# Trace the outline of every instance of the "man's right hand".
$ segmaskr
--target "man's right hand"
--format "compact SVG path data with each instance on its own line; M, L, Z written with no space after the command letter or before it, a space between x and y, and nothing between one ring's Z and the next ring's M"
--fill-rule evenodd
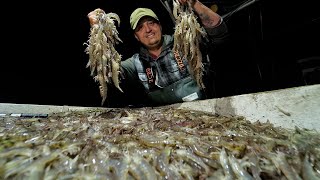
M90 25L93 26L93 25L98 23L97 16L97 11L98 11L102 10L98 8L99 9L95 9L95 10L90 12L90 14L89 12L87 16L89 19Z

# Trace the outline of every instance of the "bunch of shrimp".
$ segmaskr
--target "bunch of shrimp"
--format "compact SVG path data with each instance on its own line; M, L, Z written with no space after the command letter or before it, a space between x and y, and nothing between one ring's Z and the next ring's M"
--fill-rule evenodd
M102 100L101 105L103 105L107 97L107 83L112 83L122 92L123 92L119 85L120 81L119 77L120 69L120 64L122 56L115 50L115 45L123 41L119 38L117 29L115 25L115 20L120 26L120 19L118 15L114 13L110 13L106 14L102 9L96 9L98 23L91 26L88 43L86 43L87 47L85 51L89 56L89 60L86 67L90 67L91 74L94 78L94 80L99 82L100 86L99 85L100 93Z
M183 54L182 57L188 61L190 72L196 80L200 88L204 88L204 85L202 81L203 72L202 55L199 45L202 38L207 36L205 29L201 26L197 20L197 17L194 12L192 8L192 2L188 1L186 5L181 5L178 0L173 0L173 14L176 20L174 35L174 44L173 48L174 52L178 52Z

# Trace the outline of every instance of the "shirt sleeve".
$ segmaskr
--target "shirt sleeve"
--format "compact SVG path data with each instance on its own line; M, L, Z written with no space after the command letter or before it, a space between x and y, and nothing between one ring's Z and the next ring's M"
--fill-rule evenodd
M123 92L124 90L123 97L123 101L124 101L129 105L134 107L138 107L147 106L150 104L149 99L148 100L146 93L145 95L145 90L143 86L140 82L139 80L137 71L134 62L133 58L131 57L121 62L121 72L123 75L122 86Z
M205 28L206 31L210 39L213 44L219 44L224 42L224 41L228 36L228 28L226 24L223 20L223 18L222 17L218 25L212 28Z
M131 58L129 58L121 62L121 71L123 78L127 81L133 80L136 79L137 75L137 73L134 63L132 56Z

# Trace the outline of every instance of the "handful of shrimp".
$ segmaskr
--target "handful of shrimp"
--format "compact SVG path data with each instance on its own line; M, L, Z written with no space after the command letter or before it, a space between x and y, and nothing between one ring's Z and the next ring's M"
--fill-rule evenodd
M184 59L187 59L190 69L191 74L195 79L199 87L205 88L204 84L202 80L203 73L202 54L199 47L202 37L206 38L207 34L204 28L197 22L197 17L193 11L192 5L193 1L191 0L187 0L186 4L184 5L179 2L179 0L173 0L173 15L176 21L175 29L174 34L174 42L173 51L176 52L182 53Z
M95 81L99 82L100 86L99 85L100 94L102 98L101 106L103 105L107 97L107 83L113 83L116 88L123 92L119 85L120 83L119 75L120 71L120 64L122 56L115 50L115 45L123 41L119 38L117 29L115 25L115 20L120 26L120 19L118 15L114 13L110 13L106 14L102 9L97 9L93 11L96 13L97 23L93 24L90 30L89 39L86 44L87 46L85 50L86 53L89 54L89 60L86 66L87 68L90 67L91 74L89 75L93 76Z

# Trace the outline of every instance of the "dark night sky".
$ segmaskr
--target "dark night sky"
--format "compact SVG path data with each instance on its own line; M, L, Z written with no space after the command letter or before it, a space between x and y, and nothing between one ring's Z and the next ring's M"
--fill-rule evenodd
M34 5L29 4L24 8L17 10L16 18L11 18L4 28L9 33L3 33L3 55L1 69L0 103L16 103L58 105L99 106L101 99L99 93L98 86L89 74L89 69L85 67L88 61L88 57L84 50L86 46L82 43L87 42L90 28L86 15L96 8L101 8L108 12L114 12L120 16L121 22L118 29L120 38L125 42L118 45L118 52L123 55L123 59L130 57L138 48L129 26L129 15L137 7L151 7L159 17L163 27L164 33L173 33L173 25L166 11L159 1L141 0L136 1L106 0L97 0L93 1L85 0L68 6L63 2L55 1ZM298 86L308 84L319 83L319 77L307 79L301 75L302 65L296 61L306 58L317 59L307 65L311 67L319 66L320 56L319 46L320 40L319 32L320 14L316 8L315 1L305 1L301 4L290 2L282 2L261 0L225 19L229 29L230 35L229 41L217 49L210 58L214 60L215 80L215 97L221 97ZM218 13L222 15L227 13L236 8L243 1L237 0L220 0L218 1L200 1L209 6L214 2L218 4ZM110 94L112 100L117 99L117 92ZM113 106L112 101L109 106Z

